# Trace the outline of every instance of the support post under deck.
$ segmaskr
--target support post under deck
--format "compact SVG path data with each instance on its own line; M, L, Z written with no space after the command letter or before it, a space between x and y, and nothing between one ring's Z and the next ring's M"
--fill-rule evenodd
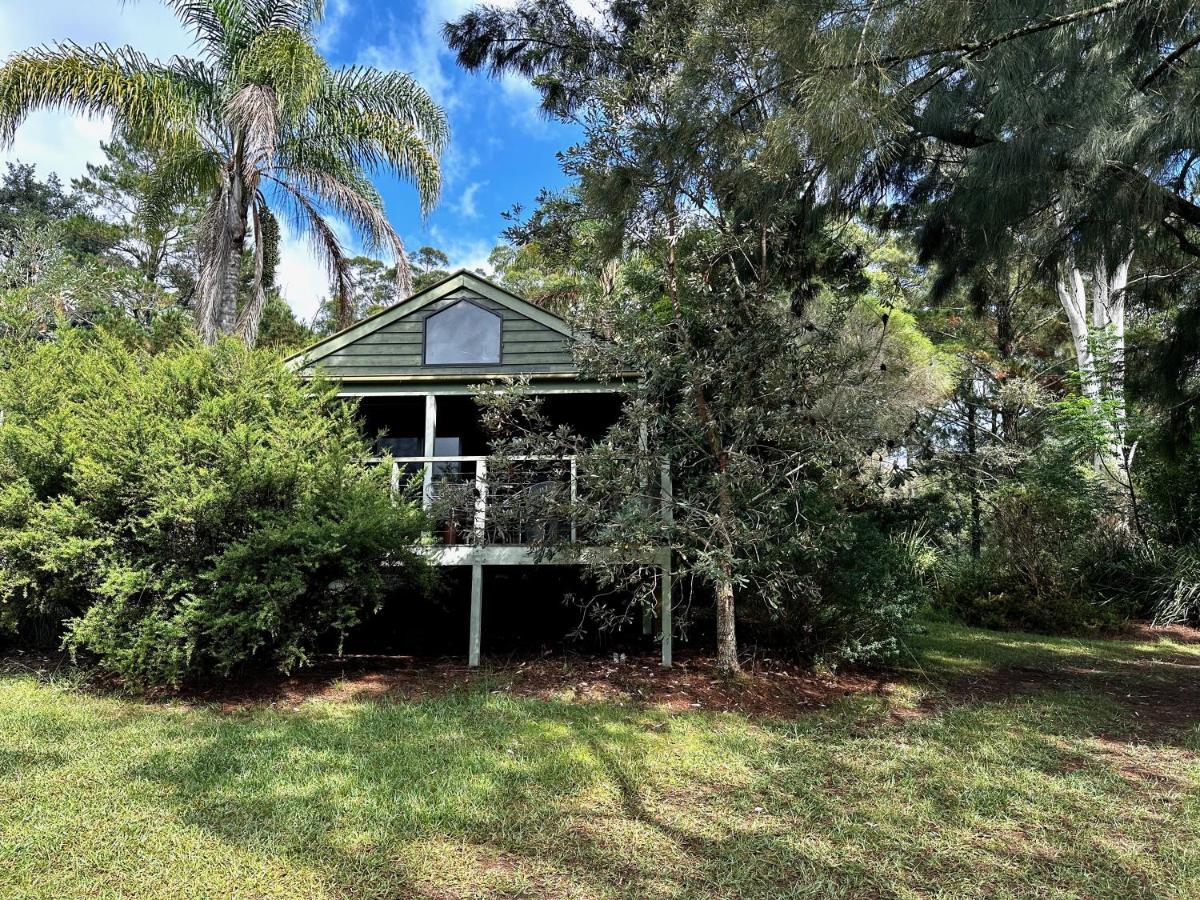
M672 551L669 544L663 551L661 589L661 607L660 611L662 668L670 668L672 664ZM668 541L674 521L672 476L669 462L663 462L660 475L661 507L662 521L668 532Z
M672 668L672 576L669 563L662 567L662 571L660 588L661 594L661 606L660 617L662 629L661 646L661 664L663 668Z
M480 665L483 574L483 566L479 564L472 564L471 569L471 596L468 659L468 666L475 667Z

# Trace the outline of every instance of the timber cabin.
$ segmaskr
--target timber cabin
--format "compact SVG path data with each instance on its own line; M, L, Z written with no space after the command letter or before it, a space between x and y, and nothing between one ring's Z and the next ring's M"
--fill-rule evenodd
M470 567L469 665L480 663L484 609L484 568L496 566L582 566L590 555L608 552L576 534L574 520L548 519L537 512L537 495L556 480L575 500L579 475L574 458L508 458L503 472L489 478L489 445L474 398L480 387L520 377L525 389L543 399L545 411L555 423L565 423L583 437L600 440L619 415L623 385L583 380L576 365L571 344L584 338L574 333L566 321L471 272L462 269L446 279L302 351L289 361L302 377L320 374L338 383L338 396L357 404L364 429L383 459L390 457L393 491L399 493L405 484L419 484L422 504L437 523L418 550L437 566ZM658 637L663 667L671 666L672 651L670 550L650 547L641 558L627 560L659 569ZM569 529L569 549L548 554L533 547L546 528ZM669 516L670 475L664 466L662 478L663 516ZM642 627L644 636L655 632L653 618L647 610Z

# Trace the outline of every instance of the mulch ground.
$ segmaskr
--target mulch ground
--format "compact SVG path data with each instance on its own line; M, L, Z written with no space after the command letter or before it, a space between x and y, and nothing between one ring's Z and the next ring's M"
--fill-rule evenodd
M231 711L265 704L296 705L312 699L341 701L389 697L415 701L481 685L495 692L520 697L582 701L610 701L663 707L673 711L700 710L735 712L755 717L790 718L804 712L820 709L845 696L869 692L886 693L894 684L887 677L862 674L821 675L788 664L759 661L737 680L722 679L711 659L701 656L677 659L672 670L662 670L654 656L618 659L588 656L553 657L495 662L474 670L457 660L403 657L353 656L322 660L310 668L289 677L265 674L256 678L175 695L180 700Z
M1180 730L1200 722L1200 665L1191 660L1106 664L1098 667L1008 668L937 685L912 672L818 673L788 663L760 658L753 661L738 680L722 679L709 656L682 654L670 671L661 669L655 656L549 656L490 661L480 669L468 668L461 659L396 656L329 656L290 676L269 672L247 675L209 686L151 694L149 699L213 707L229 712L264 706L294 707L310 700L346 701L390 698L416 701L482 685L493 692L520 697L577 701L608 701L660 707L673 711L733 712L757 718L788 719L824 708L848 696L874 695L885 697L917 681L933 691L916 708L893 704L893 718L901 720L925 716L959 703L999 700L1036 693L1051 687L1069 687L1103 694L1129 710L1148 729ZM1200 643L1200 629L1177 626L1158 628L1138 625L1115 639L1143 642L1169 639L1177 643ZM0 670L51 673L67 664L61 655L42 656L23 654L0 659ZM116 683L96 682L95 690L120 689Z
M1114 639L1138 642L1157 642L1168 640L1181 644L1200 644L1200 628L1193 627L1181 624L1158 626L1142 623L1133 623Z

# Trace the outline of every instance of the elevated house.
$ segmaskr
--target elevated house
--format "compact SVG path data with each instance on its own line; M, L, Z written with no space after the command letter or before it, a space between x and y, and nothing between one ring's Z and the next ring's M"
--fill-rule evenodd
M581 477L574 457L508 457L489 471L491 450L474 396L485 386L519 377L521 388L542 397L547 415L586 437L601 438L619 414L625 384L588 381L578 371L571 345L582 338L565 320L464 269L405 300L304 350L290 361L303 377L322 375L339 383L339 396L357 404L365 430L392 469L393 491L416 485L436 524L419 549L436 565L471 567L468 657L471 666L480 662L484 613L484 568L494 566L583 566L592 555L612 552L589 544L570 515L546 515L535 501L553 484L577 499ZM670 666L672 650L670 551L652 547L626 561L655 566L661 571L657 630L649 612L643 623L644 634L659 634L663 666ZM545 550L546 529L557 529L553 552ZM664 468L661 488L664 501L670 495L669 472Z

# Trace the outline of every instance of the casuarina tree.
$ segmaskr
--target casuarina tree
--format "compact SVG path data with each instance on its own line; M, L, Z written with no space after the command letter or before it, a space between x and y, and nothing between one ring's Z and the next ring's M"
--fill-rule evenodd
M578 17L559 0L532 0L512 10L481 6L445 28L448 41L468 69L531 76L547 113L580 124L585 137L564 155L565 170L579 181L567 198L546 197L527 224L512 231L517 241L552 252L560 243L582 255L576 264L585 272L575 301L583 329L609 337L597 372L637 371L643 378L620 429L607 436L619 462L607 467L594 455L586 461L589 472L608 471L605 483L627 482L603 495L626 496L657 475L627 464L644 436L650 450L639 457L667 456L674 475L673 524L665 530L685 575L693 576L713 598L718 665L729 674L739 669L737 609L761 600L798 609L820 592L812 578L795 574L825 552L818 507L838 485L853 481L862 458L896 438L940 386L936 365L920 339L910 345L904 318L869 299L856 242L838 233L821 202L822 169L799 142L783 151L773 139L779 133L778 107L757 100L775 74L767 56L743 53L728 37L739 21L718 3L689 0L611 4L600 22ZM616 541L662 543L661 527L632 508L624 512Z

